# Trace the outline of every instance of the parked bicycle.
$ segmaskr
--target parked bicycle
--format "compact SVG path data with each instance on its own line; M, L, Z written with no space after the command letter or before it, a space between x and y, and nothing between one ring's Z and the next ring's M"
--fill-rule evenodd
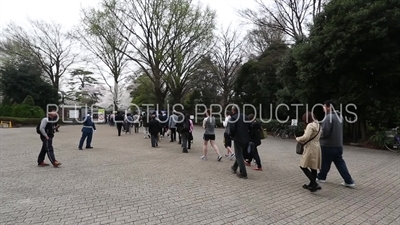
M400 140L399 127L397 127L391 130L386 132L386 136L384 144L387 149L393 152L400 152Z
M285 129L284 125L280 124L278 125L271 130L272 131L272 135L275 137L279 137L284 129Z
M291 137L295 137L296 127L297 126L287 126L282 132L280 136L281 138L286 139Z
M297 127L288 125L282 124L272 129L272 133L274 137L282 137L280 138L285 139L296 136L295 135L296 128Z

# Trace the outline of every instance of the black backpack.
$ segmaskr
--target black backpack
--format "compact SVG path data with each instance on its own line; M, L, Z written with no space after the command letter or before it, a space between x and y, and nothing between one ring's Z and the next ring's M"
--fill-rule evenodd
M41 122L37 125L36 130L37 134L41 134L40 129Z
M190 124L189 120L185 119L182 124L182 129L181 127L182 132L189 132L190 128Z

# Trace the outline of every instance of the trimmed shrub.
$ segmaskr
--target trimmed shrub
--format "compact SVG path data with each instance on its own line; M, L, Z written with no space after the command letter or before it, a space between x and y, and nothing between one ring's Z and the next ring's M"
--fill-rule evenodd
M11 121L13 127L15 127L16 124L20 124L24 126L36 126L41 122L42 118L24 118L6 117L0 117L0 121Z
M31 98L33 97L29 95L27 96L26 97L22 103L22 105L27 105L33 107L35 106L35 103L33 98Z
M0 116L9 117L11 117L13 114L14 106L8 105L0 105Z
M27 118L40 118L44 117L44 112L41 108L36 106L22 105L17 105L15 106L14 107L12 117Z

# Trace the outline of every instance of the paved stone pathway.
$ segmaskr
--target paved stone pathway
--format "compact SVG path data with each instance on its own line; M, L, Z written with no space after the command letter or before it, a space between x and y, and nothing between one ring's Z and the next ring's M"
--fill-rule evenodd
M342 181L334 165L326 183L322 184L322 190L313 194L300 187L308 181L298 166L300 158L294 152L295 141L269 137L264 140L260 150L264 172L254 171L248 166L248 180L239 179L230 172L231 161L224 158L221 163L216 160L217 155L210 148L208 161L201 161L202 128L196 126L194 136L194 145L188 154L183 154L178 144L164 140L159 144L160 148L150 148L150 139L144 139L142 134L116 136L116 128L105 125L99 125L93 141L94 149L78 151L77 146L80 136L80 126L63 126L54 139L56 158L64 164L59 168L48 167L38 168L36 162L41 143L34 128L0 129L0 224L114 224L138 224L142 225L161 224L333 224L400 224L400 155L390 152L351 147L345 147L345 159L357 185L354 189L340 186ZM219 129L217 135L218 145L223 152L222 137L223 130Z

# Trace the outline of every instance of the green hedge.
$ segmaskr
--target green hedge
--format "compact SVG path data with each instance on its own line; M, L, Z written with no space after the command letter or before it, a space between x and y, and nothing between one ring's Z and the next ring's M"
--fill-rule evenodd
M25 118L7 117L0 117L0 121L11 121L13 127L16 127L17 124L21 124L23 126L36 126L41 122L42 118Z
M45 116L45 112L39 107L37 106L33 106L22 104L16 104L11 106L9 105L0 105L0 116L4 117L25 118L42 118Z

